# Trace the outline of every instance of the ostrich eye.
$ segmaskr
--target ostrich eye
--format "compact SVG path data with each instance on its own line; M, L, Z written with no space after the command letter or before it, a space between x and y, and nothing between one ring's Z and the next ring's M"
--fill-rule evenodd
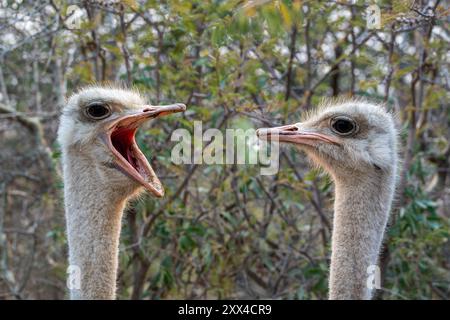
M350 118L342 116L341 116L331 119L331 127L332 131L339 135L344 136L350 135L356 132L358 128L357 125L354 120L350 119Z
M105 119L111 115L111 110L109 106L105 104L95 103L86 107L85 111L87 116L92 119L97 120Z

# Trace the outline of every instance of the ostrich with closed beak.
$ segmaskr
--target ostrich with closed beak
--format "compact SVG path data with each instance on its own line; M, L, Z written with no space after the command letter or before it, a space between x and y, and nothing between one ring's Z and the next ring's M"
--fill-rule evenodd
M378 258L394 195L398 168L397 139L397 132L392 114L385 111L384 107L363 101L340 101L326 103L307 115L304 121L286 126L258 129L257 134L260 139L271 139L292 144L305 151L313 163L321 167L331 175L335 185L334 217L333 222L329 284L329 299L370 299L372 295L369 275L377 270Z

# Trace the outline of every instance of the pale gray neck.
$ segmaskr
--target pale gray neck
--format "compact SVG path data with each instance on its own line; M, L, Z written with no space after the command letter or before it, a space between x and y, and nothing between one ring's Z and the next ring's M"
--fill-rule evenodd
M118 250L122 215L126 200L123 190L114 190L101 175L101 171L95 168L94 161L90 161L81 157L63 157L65 205L69 251L70 274L69 278L71 299L115 299L116 291L116 280L118 264Z
M372 172L371 174L350 176L343 179L335 178L335 202L332 241L332 250L329 285L330 289L329 299L371 299L373 290L369 289L367 282L373 283L373 276L376 276L378 259L384 233L388 219L394 191L394 174L383 172Z

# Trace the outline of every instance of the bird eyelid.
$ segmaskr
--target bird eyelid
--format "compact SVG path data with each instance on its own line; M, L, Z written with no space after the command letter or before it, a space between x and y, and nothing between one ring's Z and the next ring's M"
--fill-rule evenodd
M329 122L329 124L331 131L340 136L342 136L346 137L355 135L359 130L359 126L357 122L351 117L344 115L337 115L339 116L330 117ZM350 123L350 127L344 128L339 129L339 126L335 126L340 123L339 122L343 123L343 124L348 126Z
M91 103L85 106L84 109L84 113L88 119L93 120L102 120L107 118L111 116L113 112L113 111L110 105L104 102L91 102Z

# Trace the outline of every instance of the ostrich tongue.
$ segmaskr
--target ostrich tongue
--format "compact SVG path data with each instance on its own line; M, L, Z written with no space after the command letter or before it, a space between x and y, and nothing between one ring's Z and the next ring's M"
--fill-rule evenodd
M137 182L156 197L162 197L164 194L164 189L160 181L145 156L140 149L136 142L135 135L139 126L150 119L169 114L186 110L185 104L174 104L165 106L148 106L132 114L128 114L110 122L108 125L106 143L112 153L115 157L115 164L117 168L126 175Z

